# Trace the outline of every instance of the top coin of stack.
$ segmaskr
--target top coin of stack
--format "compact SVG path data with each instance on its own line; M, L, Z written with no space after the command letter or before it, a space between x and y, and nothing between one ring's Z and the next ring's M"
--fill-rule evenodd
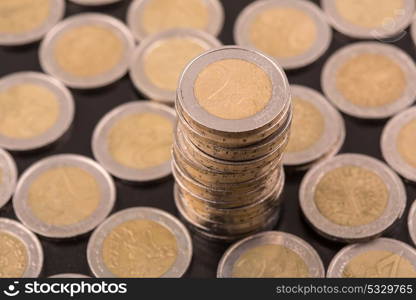
M177 206L183 217L197 231L216 239L235 239L269 227L277 220L280 195L283 187L284 176L281 167L282 154L287 143L292 114L290 102L290 89L285 74L273 59L253 50L232 46L220 48L204 53L189 64L180 80L176 103L178 121L173 152L173 172L176 180L175 197Z

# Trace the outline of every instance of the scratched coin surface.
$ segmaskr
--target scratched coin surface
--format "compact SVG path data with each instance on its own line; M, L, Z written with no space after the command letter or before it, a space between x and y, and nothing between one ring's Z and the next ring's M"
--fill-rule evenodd
M416 245L416 199L413 203L409 212L408 219L408 223L409 233L412 240L415 245Z
M384 128L381 139L381 147L383 156L389 165L402 176L409 181L416 182L416 133L416 107L413 107L402 112L390 120Z
M112 210L115 199L115 187L111 176L99 165L89 158L77 155L64 154L49 157L34 164L25 171L19 180L13 200L14 209L18 218L31 230L43 236L53 238L68 238L81 235L90 231L103 221Z
M416 278L416 250L403 242L397 240L386 238L380 238L370 242L350 245L342 249L332 260L328 268L327 277L332 278Z
M403 182L390 168L380 161L364 155L356 154L342 154L321 163L312 168L305 176L302 182L299 193L301 209L307 220L317 232L331 239L349 242L368 240L379 236L386 231L390 229L403 214L406 202L406 195Z
M113 215L98 227L92 235L88 244L87 254L89 266L96 277L148 278L175 278L182 277L190 263L192 255L192 244L190 236L185 226L173 216L161 210L147 207L125 209Z
M43 251L40 242L36 236L22 225L14 220L4 218L0 218L0 278L27 278L38 277L43 267Z
M0 209L7 203L13 194L15 190L16 183L18 174L17 168L14 160L12 156L7 152L0 148Z
M300 238L288 233L273 231L268 231L248 237L232 245L225 253L221 259L218 267L217 274L217 278L320 278L325 276L325 272L323 264L317 252L310 245Z
M164 178L171 174L171 151L173 140L173 132L176 119L176 112L171 108L161 104L147 101L135 101L120 106L114 109L104 116L97 126L93 134L92 145L94 156L106 170L115 176L124 180L135 182L143 182L156 180Z

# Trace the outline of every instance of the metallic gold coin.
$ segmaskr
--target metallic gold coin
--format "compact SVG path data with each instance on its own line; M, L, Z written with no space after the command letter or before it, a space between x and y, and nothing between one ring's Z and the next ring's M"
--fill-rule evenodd
M224 21L224 12L220 1L216 0L172 0L168 1L160 0L136 0L131 3L127 13L127 23L135 38L140 41L151 35L172 29L177 29L181 28L202 30L216 37L221 31Z
M147 101L136 101L124 104L114 109L104 116L97 126L93 134L92 145L94 155L97 160L108 172L121 179L134 182L144 182L156 180L164 178L171 174L171 150L173 139L173 132L176 120L176 115L174 110L164 105Z
M92 235L88 244L87 254L89 266L96 277L166 277L171 278L182 277L191 262L192 252L192 243L189 233L183 224L173 216L159 209L143 207L125 209L113 215L98 227Z
M398 176L385 164L373 158L364 155L354 154L342 154L321 163L312 168L305 176L302 182L299 193L301 209L307 220L317 232L328 238L345 242L364 241L378 237L391 228L403 214L406 202L406 195L404 185Z
M416 199L413 203L409 212L408 219L408 223L409 233L414 244L416 245Z
M312 63L322 56L328 48L330 44L332 36L332 32L323 14L318 6L308 1L292 0L267 0L269 1L254 2L248 6L242 11L237 20L234 29L234 37L238 45L242 46L255 48L275 58L284 69L293 69L303 67Z
M390 117L411 105L416 97L416 89L412 83L416 80L416 65L410 56L400 49L394 46L376 42L360 42L345 47L339 50L326 62L321 77L322 87L327 98L339 109L345 113L358 118L369 119L381 119Z
M381 147L383 156L387 163L402 176L409 181L416 182L416 140L415 136L416 128L416 107L413 107L402 112L390 120L385 127L381 139Z
M375 39L394 38L394 36L404 34L406 27L411 23L415 8L415 4L413 0L366 0L362 1L344 0L321 0L321 5L331 25L338 31L350 37L362 39Z
M57 23L64 17L66 4L64 0L23 0L18 1L14 0L3 0L0 4L0 15L2 16L0 26L0 46L17 46L31 43L41 39Z
M112 4L118 2L123 1L121 0L69 0L72 2L80 5L91 6L96 6Z
M9 200L13 194L15 190L16 183L18 174L17 168L14 160L12 156L4 150L0 148L0 208L2 208Z
M13 220L4 218L0 218L0 257L2 258L0 261L0 278L34 278L39 276L42 270L44 258L42 247L37 237L29 230L19 223Z
M131 34L125 25L117 19L103 14L93 13L83 13L66 19L58 24L50 31L42 42L39 51L40 62L43 70L48 73L59 79L66 85L72 88L83 89L89 89L101 87L108 85L119 79L127 72L130 62L132 53L134 49L134 40Z
M24 172L18 182L13 200L14 209L19 220L33 231L43 236L53 238L69 238L84 234L92 230L106 218L111 211L115 202L116 194L114 183L110 175L99 165L89 158L77 155L65 154L48 157L38 162Z
M229 248L222 257L218 267L217 274L217 278L236 278L240 277L249 278L259 278L306 277L317 278L326 276L323 264L317 252L306 242L298 237L288 233L272 231L257 234L246 238L236 243Z
M328 268L327 277L332 278L393 278L416 277L416 250L403 242L397 240L386 238L380 238L370 242L350 245L342 249L332 260Z

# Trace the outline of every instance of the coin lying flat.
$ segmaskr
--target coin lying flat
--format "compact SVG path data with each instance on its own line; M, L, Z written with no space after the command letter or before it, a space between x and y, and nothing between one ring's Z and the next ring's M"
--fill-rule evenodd
M0 121L0 147L10 150L17 151L25 151L40 148L48 145L58 140L69 128L73 120L75 110L73 97L71 93L61 82L50 76L41 73L33 72L19 72L0 78L0 111L2 111L2 117Z
M2 258L0 261L0 278L31 278L38 277L41 272L43 265L43 251L40 243L38 239L34 234L19 223L10 219L0 218L0 257Z
M173 132L176 119L176 115L174 110L164 105L147 101L136 101L119 106L108 113L98 124L95 129L92 141L93 152L95 157L105 169L115 176L124 180L135 182L143 182L161 179L171 174L171 150L173 139Z
M328 102L321 94L309 88L296 85L291 86L292 93L293 117L289 142L285 153L283 162L285 166L300 167L305 166L309 167L314 163L321 161L324 158L329 158L338 153L344 142L346 133L344 121L342 117Z
M12 156L4 150L0 148L0 208L2 208L9 200L13 194L15 190L16 183L18 174L17 168L14 160Z
M218 35L222 28L224 20L224 12L220 1L216 0L172 0L168 1L162 0L134 0L131 4L128 10L127 17L127 23L135 38L140 41L149 36L155 34L172 29L184 28L202 30L214 36Z
M408 219L408 223L409 233L414 244L416 245L416 202L415 200L409 212Z
M331 25L338 31L350 37L362 39L380 39L389 38L404 33L406 28L412 20L415 7L414 1L410 0L366 0L362 1L346 0L321 0L321 5Z
M323 264L317 252L307 243L294 235L282 232L270 231L248 237L236 243L229 248L222 257L218 267L217 274L217 278L282 278L286 277L295 278L304 278L308 277L317 278L326 276Z
M83 13L66 19L55 26L46 36L42 42L39 51L39 56L42 69L60 80L66 85L72 88L83 89L89 89L105 86L119 79L127 72L134 47L134 40L131 34L125 25L117 19L103 14L93 13Z
M406 278L416 278L416 250L401 241L385 238L380 238L370 242L362 244L353 244L342 249L332 260L328 268L327 277L332 278Z
M270 0L266 1L257 1L252 3L243 10L237 19L234 30L234 37L238 45L242 46L255 48L275 58L281 65L284 69L293 69L303 67L312 63L322 56L328 48L332 37L332 32L323 14L318 6L308 1L290 0Z
M103 168L91 159L78 155L64 154L49 157L38 162L25 171L19 180L13 200L14 209L18 218L31 230L43 236L53 238L68 238L81 235L90 231L103 221L112 210L115 199L115 188L113 180Z
M219 47L221 44L217 39L205 32L193 29L173 29L150 36L144 39L136 49L133 55L132 62L130 68L130 76L136 88L143 92L148 98L169 103L173 103L176 97L176 91L181 73L187 64L202 53L213 48Z
M326 63L322 72L321 81L323 90L328 99L339 109L345 113L358 118L369 119L379 119L391 117L412 104L416 96L416 89L412 83L416 80L416 65L410 56L400 49L394 46L375 42L361 42L344 47L336 52Z
M302 182L299 194L301 209L307 220L317 232L328 238L341 241L349 242L369 240L379 236L392 227L403 214L406 202L406 195L403 183L397 175L383 163L373 158L364 155L354 154L342 154L317 165L306 174Z
M31 43L41 39L56 23L63 18L65 11L65 0L2 0L0 4L0 45L5 46L17 46Z
M384 128L381 140L381 147L383 156L387 163L402 176L408 180L416 183L416 154L415 150L416 144L415 134L416 130L416 107L413 107L402 112L390 120Z
M123 210L111 216L95 230L90 239L88 246L87 253L89 266L96 277L138 277L142 278L149 277L153 278L160 277L166 277L170 278L181 277L186 271L190 263L192 255L192 244L190 236L187 230L175 217L159 209L144 207Z

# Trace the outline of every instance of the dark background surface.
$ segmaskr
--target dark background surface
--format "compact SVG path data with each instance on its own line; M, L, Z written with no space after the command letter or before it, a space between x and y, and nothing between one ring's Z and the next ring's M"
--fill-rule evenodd
M29 154L13 153L17 163L20 174L34 162L48 156L61 153L74 153L92 157L91 140L93 129L102 116L115 107L123 103L143 98L134 88L128 76L124 76L121 80L107 87L96 90L86 91L72 90L76 104L76 114L72 128L66 136L51 148ZM301 215L298 203L298 190L303 174L290 175L289 173L283 196L285 200L282 216L275 229L297 235L309 242L320 253L326 268L331 259L344 245L331 242L319 236L306 224ZM71 240L56 241L40 238L45 252L45 262L42 276L49 276L59 273L77 273L90 274L86 256L86 250L89 234L83 237ZM116 180L117 192L117 200L114 211L136 206L150 206L163 209L178 216L173 200L173 178L163 182L145 186L132 186ZM363 153L382 159L379 143L381 134L385 121L366 122L343 115L347 126L347 137L342 152L347 153ZM185 277L215 277L218 261L228 245L209 242L193 235L194 252L193 261ZM41 71L37 55L39 42L28 46L18 47L0 47L0 76L20 71ZM329 51L310 67L288 73L290 83L305 85L321 91L320 78L321 69L327 58L337 49L354 41L335 32ZM222 0L225 10L226 20L219 39L225 44L233 44L233 25L238 14L252 0ZM124 0L120 3L98 7L84 7L67 2L66 16L91 11L110 14L124 21L130 0ZM407 214L410 205L416 197L416 187L406 183L408 203L404 219L400 222L391 236L411 244L407 227ZM415 59L416 51L408 31L395 44L403 49ZM0 217L16 218L10 201L0 212Z

